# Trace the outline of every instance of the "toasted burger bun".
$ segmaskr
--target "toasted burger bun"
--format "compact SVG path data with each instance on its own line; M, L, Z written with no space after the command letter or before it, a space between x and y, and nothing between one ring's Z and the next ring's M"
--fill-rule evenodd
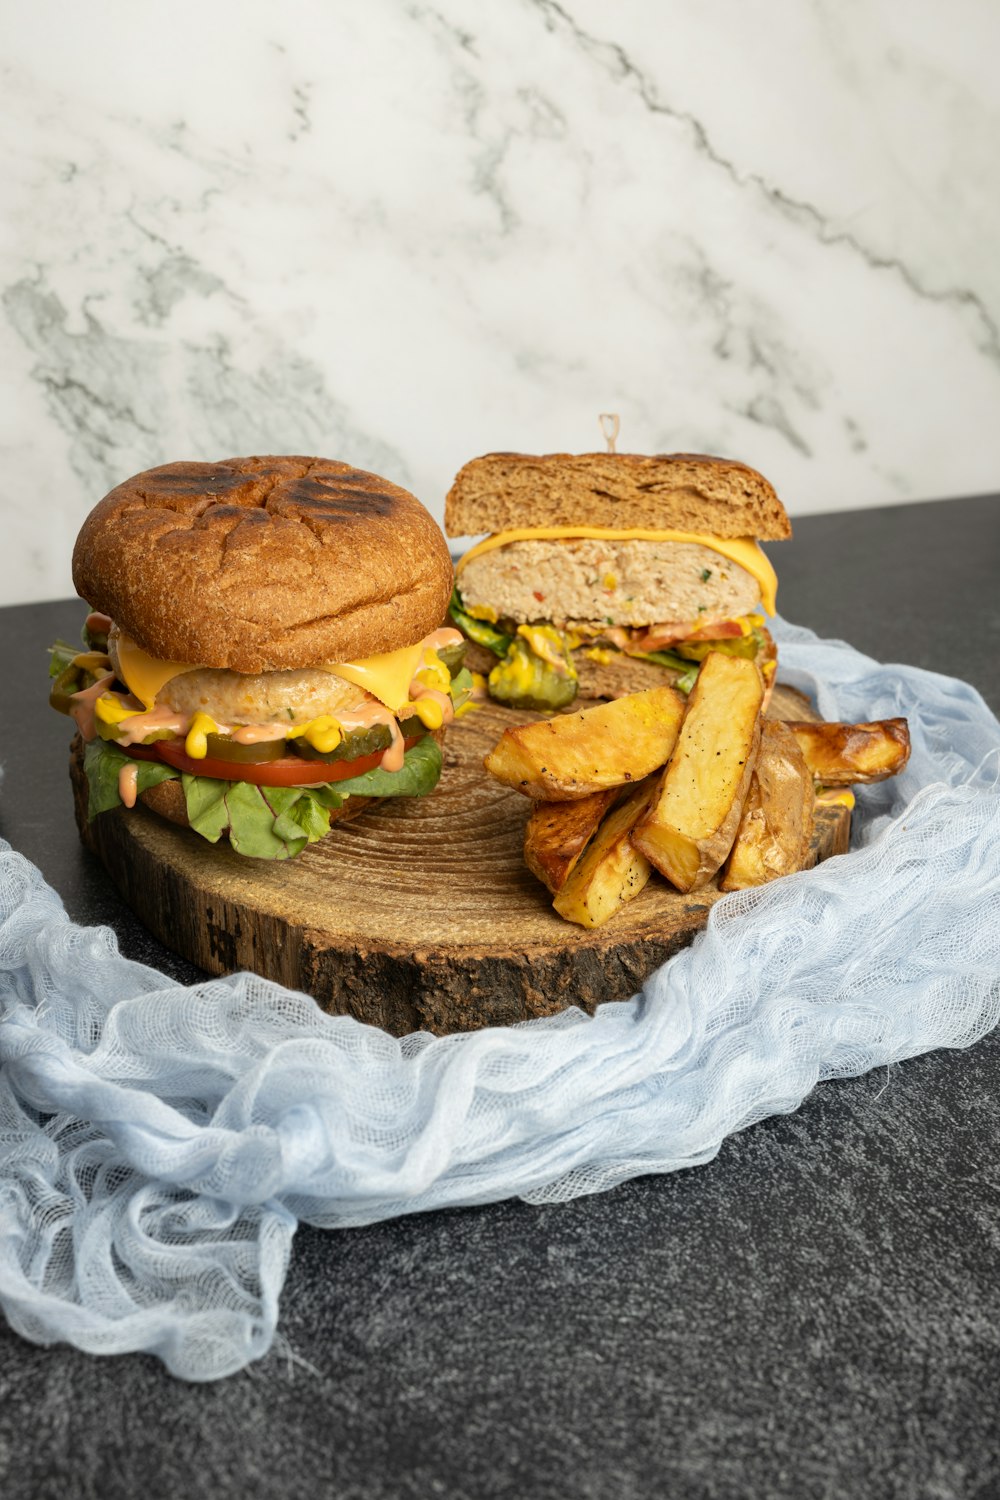
M79 594L155 658L250 674L362 659L413 644L442 624L453 583L448 547L435 521L414 495L378 476L323 458L261 456L212 463L178 462L152 469L120 484L96 506L84 523L73 553L73 580Z
M758 472L738 462L702 455L679 454L650 456L606 453L533 455L494 453L470 461L458 472L445 503L445 531L452 536L494 533L510 529L576 524L621 529L674 529L704 533L723 538L785 539L792 534L789 519L771 484Z

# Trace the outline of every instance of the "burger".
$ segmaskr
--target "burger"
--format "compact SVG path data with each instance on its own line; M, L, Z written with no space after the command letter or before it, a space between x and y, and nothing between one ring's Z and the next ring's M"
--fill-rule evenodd
M224 837L238 854L265 859L290 858L327 833L334 820L355 816L375 798L422 796L433 790L441 773L441 735L468 698L472 678L463 666L464 638L444 621L454 578L448 547L434 519L413 495L380 477L328 459L261 456L212 463L182 462L156 467L118 485L87 516L73 551L73 584L89 606L82 649L61 642L53 649L51 702L74 719L79 733L73 750L86 775L89 818L139 802L215 844Z
M711 650L753 658L771 685L778 655L764 618L775 611L776 573L758 542L790 537L789 517L768 481L753 469L728 459L686 454L646 456L610 452L575 455L489 454L467 463L457 475L446 499L445 530L451 537L490 533L459 560L449 614L470 645L466 664L487 677L490 696L512 706L557 710L577 698L614 698L665 682L689 692L704 658Z

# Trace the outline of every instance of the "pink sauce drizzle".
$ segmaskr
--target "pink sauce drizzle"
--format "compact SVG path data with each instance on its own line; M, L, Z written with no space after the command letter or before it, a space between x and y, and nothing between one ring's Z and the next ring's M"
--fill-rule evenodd
M464 639L460 631L456 629L447 627L441 627L427 636L421 644L427 649L440 650L452 645L459 645Z
M345 733L385 723L392 740L379 761L380 768L390 772L400 771L404 762L405 744L397 718L386 706L373 698L334 716ZM117 724L117 742L126 747L141 742L154 731L166 731L183 738L190 726L191 717L162 706L139 712ZM217 733L231 736L236 743L249 745L288 738L296 727L294 723L273 722L234 728L218 723ZM79 702L70 710L85 740L95 738L94 703L115 679L112 673L74 697ZM429 696L441 706L444 724L448 724L455 718L451 695L423 685L415 677L409 688L410 701ZM427 649L436 650L461 643L463 638L459 630L443 627L431 633L421 644ZM105 621L108 617L95 614L87 620ZM96 623L89 628L100 628Z
M134 763L124 764L120 769L118 780L118 789L120 798L125 807L130 808L134 807L137 798L138 766Z
M387 707L376 700L372 699L348 710L339 711L335 716L345 734L357 729L367 729L383 723L389 730L391 739L379 762L380 768L389 771L399 770L403 764L404 744L396 717Z
M442 711L442 727L451 723L455 716L454 704L449 694L423 684L416 675L409 685L408 696L412 703L424 698L428 698L437 703ZM429 635L422 644L426 649L437 650L460 643L463 639L461 632L443 626ZM385 765L385 769L398 769L399 767Z
M125 745L140 743L150 734L156 731L165 731L181 736L186 734L190 721L189 717L165 707L140 712L123 720L117 726L119 743Z
M380 768L388 772L398 772L403 767L405 754L405 743L396 718L390 715L387 722L392 738L389 746L383 754L379 763Z
M99 678L89 687L71 695L71 704L68 714L73 718L84 741L89 743L96 737L95 714L95 705L98 698L109 689L115 679L114 672Z
M442 710L443 716L442 725L448 725L454 718L454 707L450 696L446 693L423 684L414 679L409 691L410 701L417 701L423 698L429 698L438 703Z
M232 730L227 730L220 726L219 733L229 733L235 742L246 745L287 739L297 726L289 722L285 723L272 722L256 725L245 725Z

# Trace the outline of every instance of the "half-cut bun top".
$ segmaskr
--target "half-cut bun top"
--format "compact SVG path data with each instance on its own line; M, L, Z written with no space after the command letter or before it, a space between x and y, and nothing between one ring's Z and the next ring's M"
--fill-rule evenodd
M578 524L619 529L679 529L729 538L783 539L792 535L788 517L772 486L756 471L740 463L704 455L556 454L540 456L496 452L470 461L458 472L445 502L445 531L453 536L494 533L511 529Z
M73 580L79 594L94 608L106 613L147 652L159 658L250 673L356 660L414 644L442 624L452 587L452 565L446 541L431 515L412 494L376 475L324 458L258 456L212 463L178 462L151 469L120 484L97 505L84 522L73 553Z

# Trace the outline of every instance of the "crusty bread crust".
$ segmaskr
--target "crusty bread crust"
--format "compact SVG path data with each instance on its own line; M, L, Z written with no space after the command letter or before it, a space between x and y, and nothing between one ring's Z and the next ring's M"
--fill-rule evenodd
M534 455L494 453L470 461L459 471L445 501L445 531L452 536L476 535L516 528L582 524L602 527L689 530L726 538L784 539L792 535L789 519L771 485L758 472L738 462L701 455L566 454Z
M487 677L492 669L497 665L499 658L489 649L467 639L463 661L464 666L471 672L478 673Z
M140 794L139 801L158 815L182 827L189 827L185 798L181 782L175 778L161 782ZM350 795L339 809L330 810L330 822L350 820L363 811L374 799L370 797Z
M454 576L447 543L431 515L412 494L378 476L323 458L260 456L210 463L174 462L132 477L110 492L85 520L73 554L73 580L79 594L94 608L106 613L146 651L159 658L250 673L354 660L412 645L442 624Z

